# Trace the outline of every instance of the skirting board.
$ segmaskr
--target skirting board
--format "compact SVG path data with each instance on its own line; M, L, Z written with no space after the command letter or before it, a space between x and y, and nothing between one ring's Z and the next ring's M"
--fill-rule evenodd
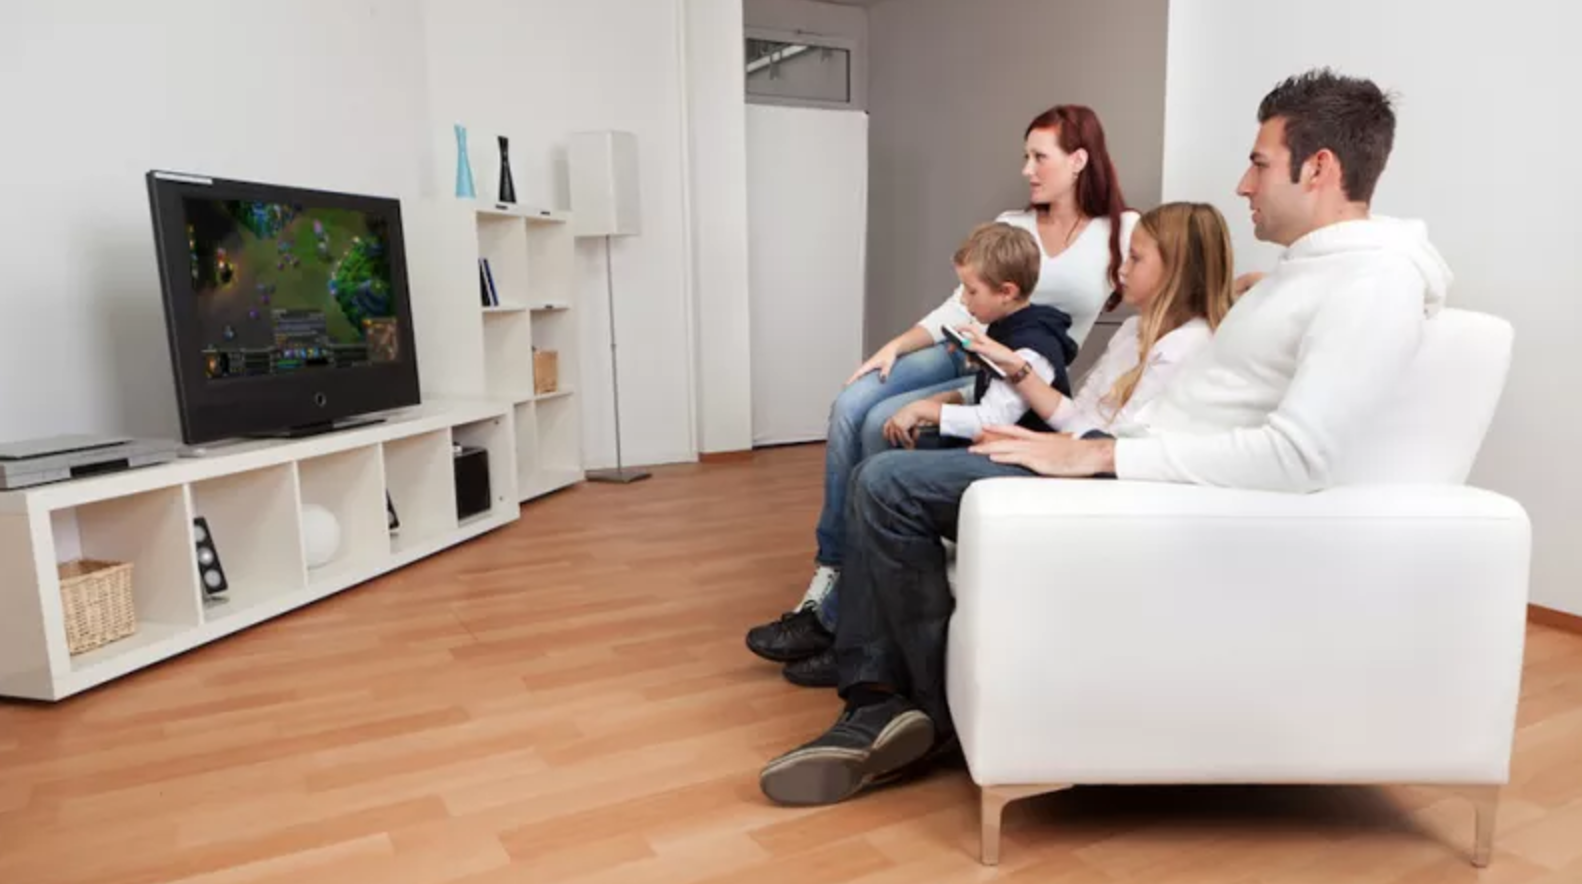
M1529 605L1528 618L1529 622L1582 635L1582 616L1575 615L1535 605Z

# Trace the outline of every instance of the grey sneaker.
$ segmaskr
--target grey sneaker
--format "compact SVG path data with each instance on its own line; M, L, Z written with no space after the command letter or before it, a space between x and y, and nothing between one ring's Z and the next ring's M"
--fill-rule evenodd
M931 718L903 697L893 696L882 702L845 710L830 729L816 739L768 763L760 774L760 788L769 799L784 805L820 805L836 803L854 795L863 788L897 772L926 756L934 743L935 733Z

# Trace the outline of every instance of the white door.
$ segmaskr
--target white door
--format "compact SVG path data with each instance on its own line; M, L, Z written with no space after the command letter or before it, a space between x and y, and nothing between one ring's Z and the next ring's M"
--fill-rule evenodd
M830 406L844 382L862 361L868 154L868 118L864 112L748 104L746 114L749 232L751 363L754 445L824 440Z

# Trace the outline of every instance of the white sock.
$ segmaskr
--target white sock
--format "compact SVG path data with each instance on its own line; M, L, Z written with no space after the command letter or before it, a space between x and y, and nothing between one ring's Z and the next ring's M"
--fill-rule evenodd
M818 565L798 609L812 609L818 606L834 587L838 579L839 569L823 565Z

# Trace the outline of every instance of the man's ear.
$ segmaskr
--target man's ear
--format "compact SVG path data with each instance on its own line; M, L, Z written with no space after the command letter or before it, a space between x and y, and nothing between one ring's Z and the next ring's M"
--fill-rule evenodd
M1332 182L1339 188L1343 183L1343 175L1338 157L1329 148L1321 148L1310 157L1303 165L1302 176L1304 184L1314 187L1321 187Z

